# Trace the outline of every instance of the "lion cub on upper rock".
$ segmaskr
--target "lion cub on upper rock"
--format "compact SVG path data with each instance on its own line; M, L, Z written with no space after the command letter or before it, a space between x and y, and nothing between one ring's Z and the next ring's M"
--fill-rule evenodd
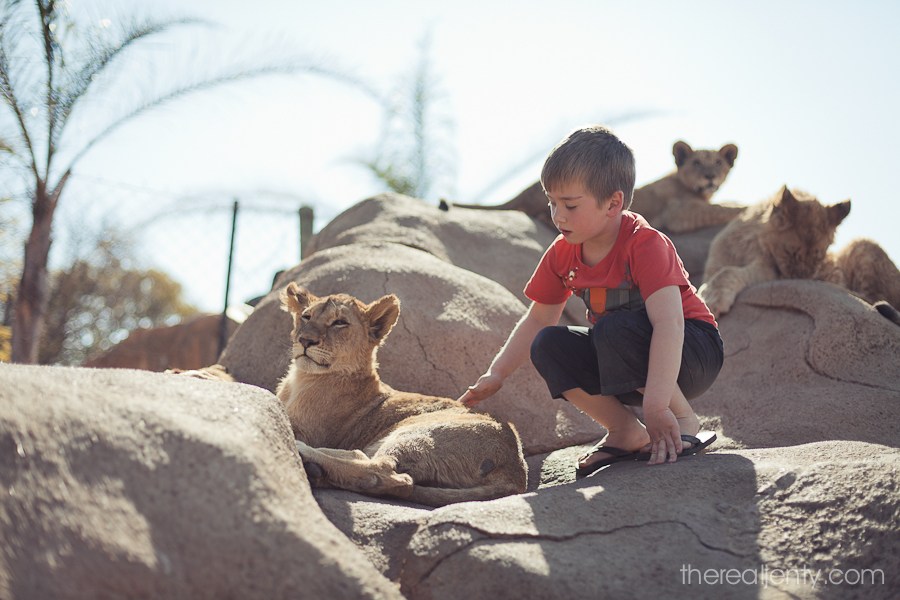
M686 142L678 141L672 146L677 170L662 178L635 190L633 202L629 210L640 214L655 228L674 233L682 233L729 222L742 213L745 207L710 203L712 196L724 182L737 157L738 149L735 144L727 144L717 151L711 150L694 150Z
M397 391L382 382L377 374L376 351L399 318L399 300L392 294L367 305L345 293L319 298L291 282L281 294L282 305L293 317L292 343L293 363L276 390L298 438L297 444L312 486L331 486L376 496L391 496L436 507L455 502L490 499L526 491L527 472L519 436L512 425L470 410L454 399Z
M694 150L686 142L678 141L672 146L677 170L634 191L632 204L628 209L642 215L653 227L673 233L682 233L712 226L728 223L743 211L745 207L732 205L710 204L711 197L724 182L737 157L738 149L735 144L727 144L719 150ZM453 203L457 207L464 208L498 210L519 210L555 229L547 203L547 198L539 180L511 200L501 205L493 206Z
M855 240L845 249L835 254L828 254L837 227L850 212L851 202L847 200L830 206L823 205L814 196L784 186L774 197L750 209L723 229L711 243L704 276L706 281L699 290L699 294L718 318L730 310L739 292L753 284L779 279L820 279L840 285L869 302L875 302L879 312L897 323L896 311L889 305L900 303L900 272L880 246L868 240Z

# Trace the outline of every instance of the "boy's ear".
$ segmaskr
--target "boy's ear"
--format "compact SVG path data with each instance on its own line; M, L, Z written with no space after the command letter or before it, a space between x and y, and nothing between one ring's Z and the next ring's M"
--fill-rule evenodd
M621 190L616 190L608 199L610 203L607 210L620 210L624 209L624 192Z
M307 306L319 299L305 289L300 286L295 282L290 282L282 291L279 297L282 304L282 310L292 313L300 314Z
M397 296L393 294L389 294L373 302L365 307L365 312L369 322L369 336L371 341L377 344L381 343L389 333L399 317L400 307L400 302Z

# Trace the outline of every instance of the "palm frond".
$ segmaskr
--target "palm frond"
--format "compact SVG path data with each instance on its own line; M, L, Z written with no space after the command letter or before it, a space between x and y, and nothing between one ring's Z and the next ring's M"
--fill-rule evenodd
M104 71L129 49L147 38L167 32L174 27L209 24L209 22L192 18L178 18L162 21L147 21L135 24L127 28L123 38L113 43L91 40L89 44L91 52L89 57L77 72L73 73L70 81L62 96L59 106L59 118L64 128L69 116L77 104L86 94L91 85L101 76Z
M381 98L376 91L361 80L349 74L331 70L318 64L309 63L293 64L289 62L258 67L238 68L226 73L189 83L142 103L108 125L86 143L82 147L71 159L67 170L69 171L97 144L127 123L150 111L178 100L186 96L205 91L221 86L245 80L275 75L288 75L303 73L324 76L354 86L379 99Z

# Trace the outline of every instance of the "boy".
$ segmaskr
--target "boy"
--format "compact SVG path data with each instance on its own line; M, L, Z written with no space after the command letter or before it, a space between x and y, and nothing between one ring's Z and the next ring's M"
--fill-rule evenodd
M675 461L678 455L698 453L716 438L712 432L699 433L699 420L686 400L699 396L713 383L723 363L723 346L714 317L695 291L670 239L649 226L640 215L629 212L635 179L635 166L632 151L606 128L595 126L574 131L551 151L540 174L553 221L560 233L542 257L524 292L533 302L483 376L458 399L471 407L499 390L505 378L527 360L528 354L555 398L563 397L605 427L609 433L578 461L577 474L582 477L610 463L648 458L649 465ZM568 297L574 293L584 299L593 328L557 326ZM643 406L643 424L626 405Z

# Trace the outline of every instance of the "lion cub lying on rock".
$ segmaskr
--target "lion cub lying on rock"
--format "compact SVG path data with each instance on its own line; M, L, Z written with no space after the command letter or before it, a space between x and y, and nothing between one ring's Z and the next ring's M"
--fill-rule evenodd
M712 196L724 182L735 162L738 152L737 145L728 144L717 150L694 150L685 141L676 141L672 150L677 170L662 178L635 190L632 204L629 210L639 213L655 228L674 233L682 233L727 223L742 213L745 207L710 203Z
M718 318L730 310L739 292L753 284L780 279L819 279L840 285L875 306L881 314L900 324L897 312L891 305L897 306L900 301L900 272L880 246L869 240L855 240L839 253L827 253L838 226L850 212L850 199L827 207L812 196L784 186L774 197L748 210L719 233L711 244L704 275L705 281L698 293Z
M746 207L742 206L710 203L712 196L724 182L735 162L738 152L737 145L727 144L718 150L695 150L684 141L676 141L672 150L676 166L676 170L659 179L634 190L632 203L628 210L639 213L655 228L674 233L684 233L707 227L726 224L740 214ZM548 208L548 202L540 180L503 205L494 206L454 203L453 206L462 208L496 210L519 210L543 222L552 229L556 230Z
M472 412L456 400L397 391L382 382L377 374L376 351L399 318L399 299L391 294L367 305L345 293L319 298L291 282L281 294L282 305L293 317L292 343L293 363L276 390L298 438L297 444L312 486L331 486L371 495L390 496L433 506L465 501L485 500L526 491L527 475L520 438L511 424L499 422L484 414Z

